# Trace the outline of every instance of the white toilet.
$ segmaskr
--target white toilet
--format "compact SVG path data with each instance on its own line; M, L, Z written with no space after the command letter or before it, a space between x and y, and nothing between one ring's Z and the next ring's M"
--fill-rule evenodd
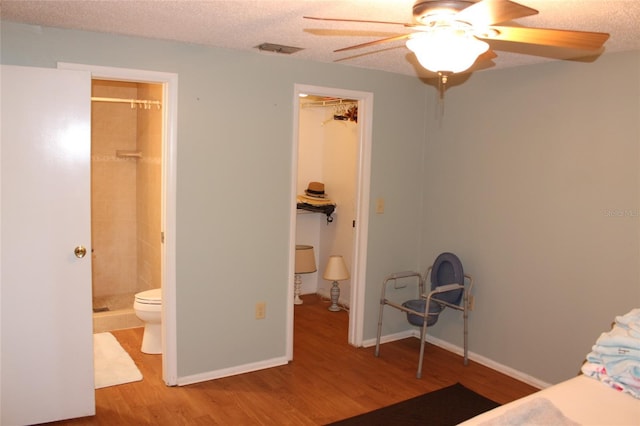
M161 321L161 311L162 307L161 288L140 292L135 295L134 308L135 313L138 318L145 323L141 351L148 354L162 354Z

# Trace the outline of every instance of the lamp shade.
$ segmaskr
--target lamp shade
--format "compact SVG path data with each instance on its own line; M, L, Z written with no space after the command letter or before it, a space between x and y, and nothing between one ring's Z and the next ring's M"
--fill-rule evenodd
M349 271L348 271L342 256L337 255L330 256L325 270L323 276L324 280L335 281L345 280L350 278Z
M488 44L479 40L465 31L448 26L441 26L429 31L412 34L406 43L407 48L414 52L420 64L425 68L434 72L449 72L454 73L463 71L471 67L480 55L488 50Z
M315 256L313 246L307 245L296 245L295 260L295 273L298 274L312 273L317 271L315 260Z

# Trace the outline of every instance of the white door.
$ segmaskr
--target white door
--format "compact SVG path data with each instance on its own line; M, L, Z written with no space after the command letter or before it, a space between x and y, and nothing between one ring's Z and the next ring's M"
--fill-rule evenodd
M7 66L1 66L1 148L0 152L1 190L0 244L1 266L0 284L1 382L0 407L2 425L31 424L95 414L91 288L90 202L90 76L89 72ZM86 256L81 257L81 247L86 248Z

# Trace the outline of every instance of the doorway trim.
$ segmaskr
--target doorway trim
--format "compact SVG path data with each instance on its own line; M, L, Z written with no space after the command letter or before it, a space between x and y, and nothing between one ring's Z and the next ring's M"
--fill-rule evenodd
M352 282L350 287L350 305L348 343L359 348L363 345L364 307L366 274L370 185L372 134L373 93L343 89L301 84L295 83L294 87L293 102L294 106L292 148L291 178L290 199L295 201L297 193L297 174L300 112L300 94L308 94L353 99L358 100L358 119L359 123L356 195L356 216L355 239L353 258ZM292 202L290 226L288 293L287 302L287 332L286 336L287 344L286 352L289 360L293 359L294 304L293 300L294 282L295 246L296 222L296 203Z
M162 324L163 352L162 357L162 369L164 382L169 386L177 385L177 330L176 307L176 215L177 123L178 87L178 75L173 73L72 63L58 62L57 67L61 69L90 71L92 79L99 79L162 84L163 88L163 141L162 174L162 192L161 221L164 234L164 242L162 246Z

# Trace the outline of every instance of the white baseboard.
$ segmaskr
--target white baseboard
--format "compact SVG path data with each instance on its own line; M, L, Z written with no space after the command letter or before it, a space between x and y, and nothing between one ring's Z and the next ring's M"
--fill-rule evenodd
M542 390L552 385L520 371L494 361L476 353L469 351L468 358L473 361L535 387ZM463 356L464 352L463 348L432 336L427 335L426 340L427 342L453 353ZM419 339L419 332L416 330L409 330L409 331L383 336L381 336L381 343L391 342L409 337L414 337ZM376 339L369 339L363 342L364 347L376 346Z
M416 332L412 330L403 331L403 332L387 335L381 335L381 344L384 343L391 342L404 339L410 337L417 337ZM367 339L369 340L364 340L362 346L367 347L375 346L376 342L376 339Z
M221 378L236 375L284 365L288 363L286 357L279 357L263 361L237 366L225 369L216 370L189 376L181 377L177 378L177 385L182 386Z
M241 374L288 364L286 357L279 357L259 362L247 364L178 378L177 385L182 386L230 376ZM469 350L468 356L471 360L485 366L535 387L543 389L552 385L520 371L504 365ZM461 356L463 355L463 348L432 336L427 335L426 341L429 343ZM398 333L381 336L381 343L387 343L411 337L419 338L419 334L417 330L409 330ZM374 339L363 340L363 347L368 347L375 346L376 340Z

